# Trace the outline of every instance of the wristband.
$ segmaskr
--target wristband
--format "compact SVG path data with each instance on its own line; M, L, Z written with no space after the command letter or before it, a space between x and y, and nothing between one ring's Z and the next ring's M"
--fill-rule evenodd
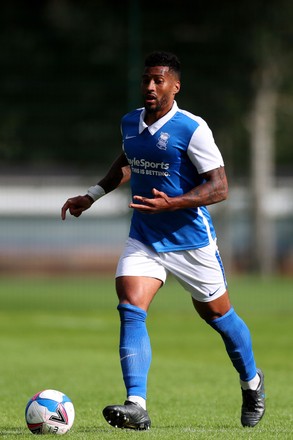
M104 189L99 185L94 185L96 186L92 186L88 189L87 194L88 195L95 201L97 200L106 194Z

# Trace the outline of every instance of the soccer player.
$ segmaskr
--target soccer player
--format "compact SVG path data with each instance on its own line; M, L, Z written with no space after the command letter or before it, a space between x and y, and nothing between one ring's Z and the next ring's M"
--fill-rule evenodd
M170 272L190 294L195 309L201 318L221 335L227 352L239 376L242 393L241 424L246 427L253 427L259 422L265 412L264 389L264 374L256 366L249 329L230 303L223 266L217 246L215 230L207 206L226 200L228 193L228 187L223 160L209 127L203 119L179 108L175 100L180 88L180 62L175 54L157 51L146 56L141 85L144 107L131 111L122 118L121 125L123 151L97 185L91 186L85 195L69 198L62 208L62 219L65 219L67 210L74 216L78 217L98 199L129 180L132 192L132 200L129 206L133 211L128 239L119 261L116 273L116 289L119 301L118 309L121 323L120 336L120 360L126 391L126 400L123 404L106 406L103 411L104 418L114 427L141 430L150 429L151 423L146 407L147 389L147 378L152 356L146 321L148 309L157 292L166 281L167 276Z

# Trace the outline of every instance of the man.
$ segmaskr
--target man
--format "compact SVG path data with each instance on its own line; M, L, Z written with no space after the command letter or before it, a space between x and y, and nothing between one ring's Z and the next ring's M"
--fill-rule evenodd
M123 140L123 152L113 164L105 177L89 189L86 195L68 199L62 209L62 220L66 218L66 211L77 217L101 197L130 180L132 192L132 201L129 205L133 212L128 240L119 261L116 274L116 288L119 301L118 308L121 322L120 339L120 360L128 399L121 405L111 405L104 408L103 414L108 423L115 427L141 430L150 429L151 423L146 407L147 378L151 360L151 347L146 325L147 313L152 300L165 281L168 273L172 273L182 286L191 294L193 305L200 316L221 335L228 354L240 378L243 398L241 420L243 426L253 427L259 422L265 412L264 393L264 377L262 371L256 368L249 329L236 313L230 303L222 264L216 243L216 236L212 221L206 206L225 200L229 191L222 157L214 141L211 131L203 119L178 108L175 98L180 89L180 62L176 56L167 52L153 52L146 58L141 87L144 106L125 115L122 119L121 128Z

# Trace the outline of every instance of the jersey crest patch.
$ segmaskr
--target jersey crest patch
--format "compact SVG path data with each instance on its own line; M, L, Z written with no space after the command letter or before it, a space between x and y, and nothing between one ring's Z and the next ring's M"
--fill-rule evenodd
M164 150L168 149L167 148L167 144L170 137L171 136L167 133L161 132L157 143L156 145L159 149Z

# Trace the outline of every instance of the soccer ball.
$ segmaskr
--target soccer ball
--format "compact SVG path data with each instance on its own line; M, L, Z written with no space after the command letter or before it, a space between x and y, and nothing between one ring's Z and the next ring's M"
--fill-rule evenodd
M70 399L63 392L48 389L40 392L33 396L26 405L25 414L26 423L30 431L34 434L49 434L49 433L61 435L69 431L73 424L75 415L74 407Z

